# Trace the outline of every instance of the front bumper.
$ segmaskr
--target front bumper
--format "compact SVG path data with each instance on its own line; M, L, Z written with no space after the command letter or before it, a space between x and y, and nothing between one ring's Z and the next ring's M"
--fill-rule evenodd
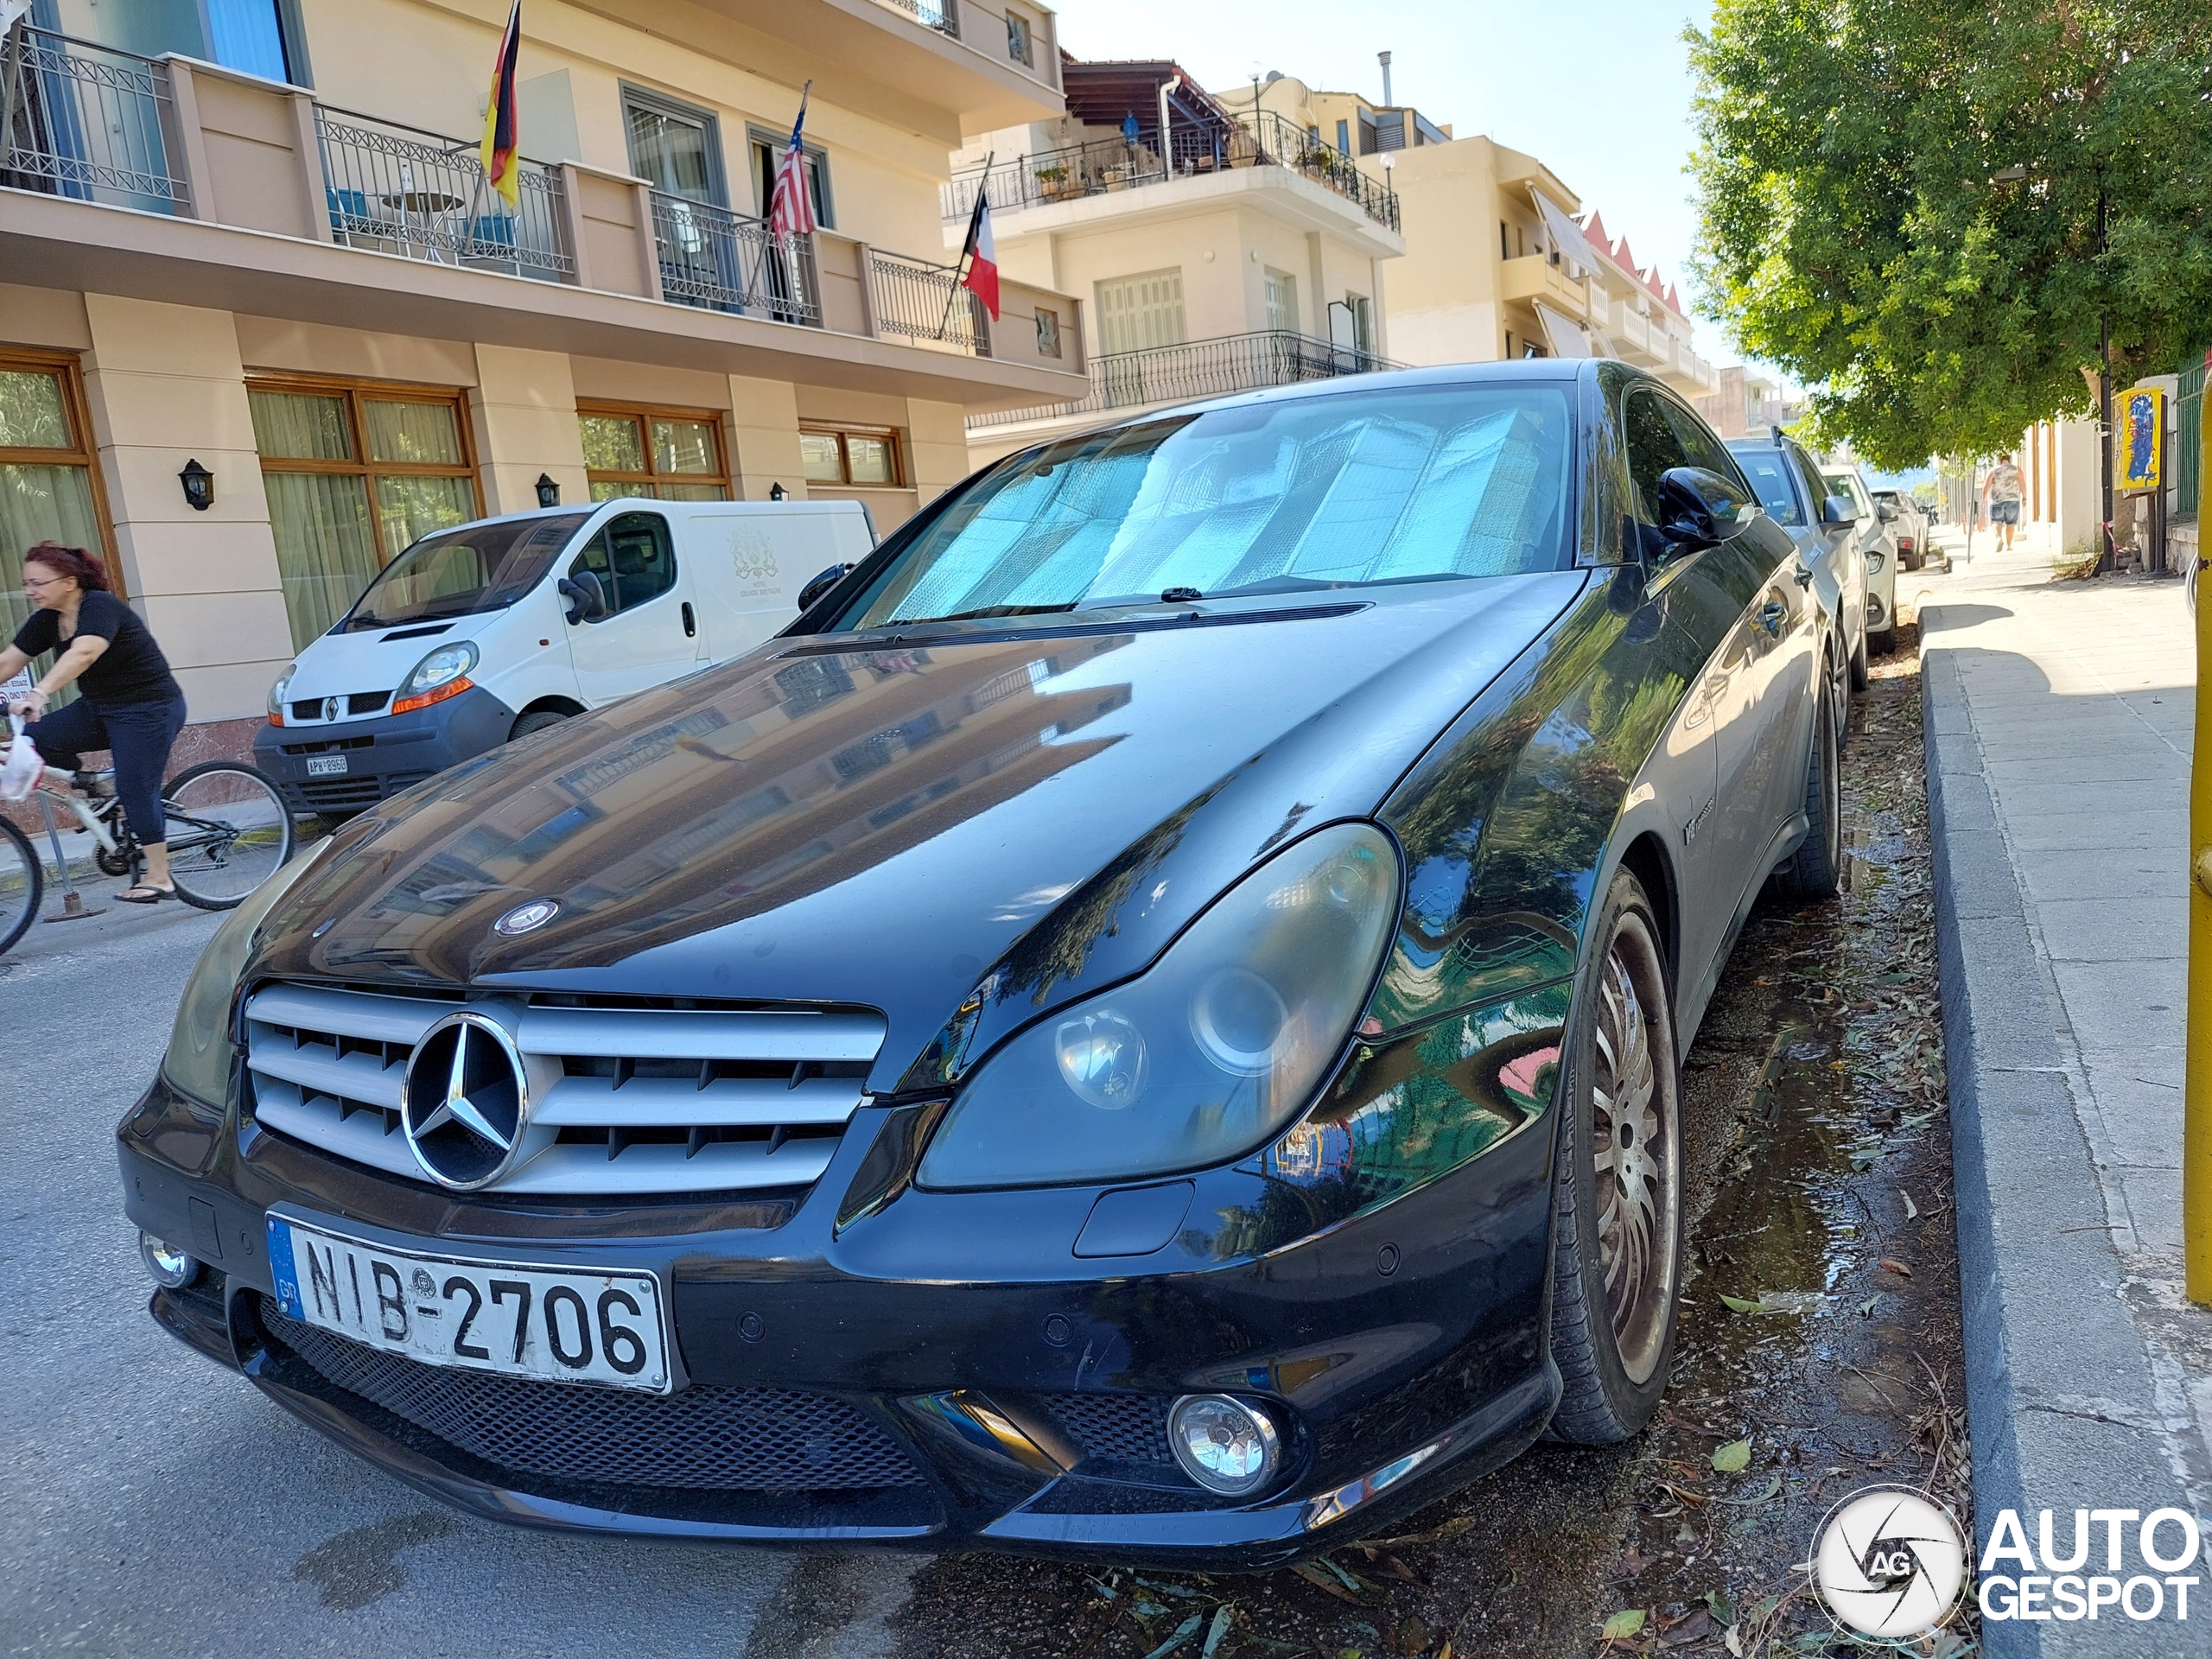
M622 1205L473 1200L354 1166L198 1106L158 1082L118 1130L126 1208L135 1223L198 1254L213 1270L196 1287L155 1294L152 1312L165 1327L369 1460L459 1508L544 1529L739 1542L970 1547L1228 1569L1275 1566L1373 1529L1518 1454L1548 1422L1560 1389L1545 1343L1552 1139L1548 1116L1399 1198L1255 1255L1237 1244L1301 1194L1247 1165L1197 1174L1179 1235L1142 1257L1075 1256L1100 1189L904 1195L839 1233L835 1218L892 1112L864 1108L820 1182L782 1198ZM543 1429L607 1434L640 1446L724 1402L753 1431L798 1411L890 1449L896 1478L860 1485L805 1448L794 1455L825 1476L677 1485L564 1478L556 1457L487 1455L465 1423L391 1389L308 1341L294 1347L270 1312L264 1217L276 1203L457 1250L663 1272L688 1389L669 1396L622 1396L613 1430L603 1390L524 1383L499 1421L549 1412ZM1252 1500L1211 1497L1173 1466L1159 1432L1167 1401L1185 1392L1232 1392L1269 1410L1289 1450L1281 1481ZM398 1362L437 1380L467 1375Z
M409 714L283 727L264 726L254 739L255 764L277 782L294 812L339 817L365 810L400 791L507 741L516 713L480 686L465 692ZM334 760L343 762L344 772L310 771L311 760L327 766Z

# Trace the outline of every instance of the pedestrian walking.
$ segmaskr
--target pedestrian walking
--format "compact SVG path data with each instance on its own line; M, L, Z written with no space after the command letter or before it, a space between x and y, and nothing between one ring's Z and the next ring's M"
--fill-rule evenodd
M1993 532L1999 537L1999 551L2011 550L2024 495L2023 476L2009 451L1993 467L1983 488L1988 505L1988 519Z
M48 766L74 772L83 750L108 749L114 758L114 788L145 859L144 880L117 895L123 903L151 904L176 896L169 869L161 790L171 747L186 719L186 700L149 627L111 589L103 562L86 550L46 541L29 548L22 556L23 589L35 609L0 654L0 683L50 651L54 663L30 688L11 699L10 712L31 718L25 730ZM77 700L48 715L53 696L73 683L80 690Z

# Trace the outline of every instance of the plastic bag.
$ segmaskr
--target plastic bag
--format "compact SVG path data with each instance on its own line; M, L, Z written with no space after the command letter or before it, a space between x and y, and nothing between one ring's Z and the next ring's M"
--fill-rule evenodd
M43 770L43 760L32 741L22 733L16 733L8 748L4 764L0 764L0 799L20 803L30 795Z

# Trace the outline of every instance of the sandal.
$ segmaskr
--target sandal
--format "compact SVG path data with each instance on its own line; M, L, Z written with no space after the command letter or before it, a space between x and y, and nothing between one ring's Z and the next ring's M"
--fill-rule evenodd
M147 883L140 883L117 893L116 898L120 902L138 905L150 905L176 898L175 887L163 887Z

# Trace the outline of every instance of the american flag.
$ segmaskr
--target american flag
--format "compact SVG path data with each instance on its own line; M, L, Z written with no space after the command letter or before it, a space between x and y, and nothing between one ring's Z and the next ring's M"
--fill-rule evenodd
M773 182L769 223L772 232L779 236L798 236L813 233L817 228L802 139L810 81L803 91L801 105Z

